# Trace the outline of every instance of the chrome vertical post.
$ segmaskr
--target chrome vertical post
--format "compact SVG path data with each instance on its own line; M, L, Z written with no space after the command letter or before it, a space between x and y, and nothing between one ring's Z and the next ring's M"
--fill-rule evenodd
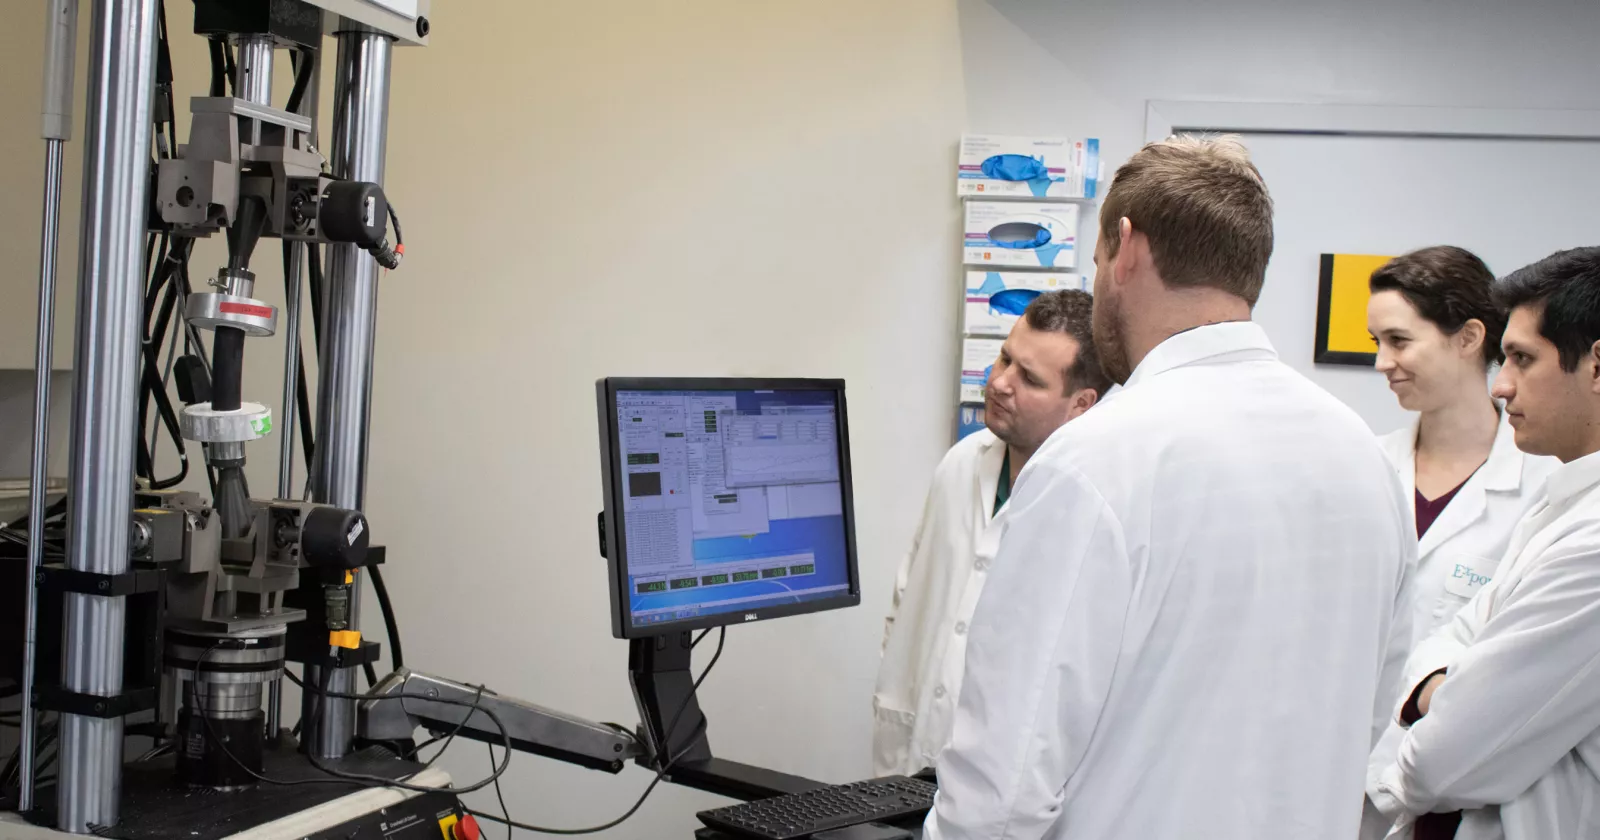
M32 696L36 679L38 589L34 582L43 559L49 444L49 422L54 335L55 291L60 219L64 145L71 135L77 16L77 0L51 0L48 4L41 135L46 142L46 171L42 213L40 267L37 320L32 451L30 467L27 592L25 598L21 725L20 740L21 769L19 809L24 812L33 809L35 788L36 731Z
M130 561L136 419L144 243L152 134L157 0L95 0L88 86L80 252L67 546L67 565L74 570L102 574L125 574ZM81 834L118 822L123 732L123 719L61 715L57 826ZM65 600L63 681L65 690L93 695L113 696L122 690L126 599L70 592Z
M379 267L370 255L355 245L330 245L325 286L324 327L320 350L318 416L313 500L352 509L363 508L373 369ZM331 170L336 177L379 183L383 182L392 38L345 20L337 38L334 124L330 144ZM327 700L325 710L318 712L317 738L308 747L327 759L347 754L354 735L355 703L349 700ZM349 694L355 685L353 668L336 669L329 679L330 691ZM358 575L350 597L350 625L358 629L361 579ZM318 704L310 692L302 702L307 721ZM320 684L320 668L306 668L307 685Z

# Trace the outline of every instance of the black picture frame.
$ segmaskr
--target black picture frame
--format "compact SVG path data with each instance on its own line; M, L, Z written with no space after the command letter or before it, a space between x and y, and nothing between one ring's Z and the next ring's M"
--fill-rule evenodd
M1376 362L1376 352L1359 352L1329 350L1330 323L1334 276L1335 254L1325 253L1320 255L1317 314L1313 363L1371 368Z

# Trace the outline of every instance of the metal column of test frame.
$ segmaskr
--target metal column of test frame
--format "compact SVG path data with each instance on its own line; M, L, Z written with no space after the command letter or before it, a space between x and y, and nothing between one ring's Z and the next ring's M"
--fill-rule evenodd
M324 293L324 334L321 338L317 435L312 500L354 509L363 509L376 327L379 266L369 254L354 246L329 245ZM337 36L334 118L329 162L334 176L383 184L392 44L390 37L345 20ZM355 728L355 701L330 699L315 743L307 745L324 759L348 753ZM355 686L354 668L335 669L327 685L332 693L350 693ZM360 628L360 579L352 592L350 615L352 628ZM321 668L306 667L306 685L317 685L322 679ZM302 698L302 713L309 721L313 698L309 694Z
M125 573L130 565L133 464L129 455L134 449L145 234L152 126L157 0L105 0L95 3L88 85L72 430L66 563L75 571L108 574ZM59 825L77 834L117 823L123 720L63 713L60 724ZM121 692L126 598L73 593L66 600L64 688L80 693L108 696Z

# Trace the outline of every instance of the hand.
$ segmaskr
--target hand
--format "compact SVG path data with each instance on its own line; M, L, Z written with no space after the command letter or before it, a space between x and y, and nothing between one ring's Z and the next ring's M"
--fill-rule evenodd
M1433 695L1446 678L1445 674L1437 674L1430 678L1424 685L1418 695L1417 709L1424 717L1429 712Z

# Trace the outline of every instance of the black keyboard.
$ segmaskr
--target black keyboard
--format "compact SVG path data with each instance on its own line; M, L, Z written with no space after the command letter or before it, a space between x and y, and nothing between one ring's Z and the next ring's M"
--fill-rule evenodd
M856 825L925 815L932 807L936 786L927 782L902 776L890 777L840 785L701 812L696 815L707 827L764 840L796 840L822 831Z

